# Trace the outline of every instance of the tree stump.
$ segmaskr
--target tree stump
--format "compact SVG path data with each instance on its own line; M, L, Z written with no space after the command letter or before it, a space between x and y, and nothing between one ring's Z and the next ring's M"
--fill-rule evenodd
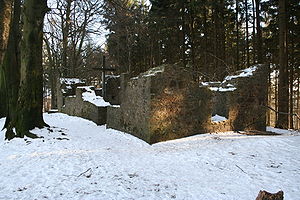
M283 195L284 195L283 191L280 191L274 194L270 193L266 191L260 191L256 199L257 200L282 200L284 199Z

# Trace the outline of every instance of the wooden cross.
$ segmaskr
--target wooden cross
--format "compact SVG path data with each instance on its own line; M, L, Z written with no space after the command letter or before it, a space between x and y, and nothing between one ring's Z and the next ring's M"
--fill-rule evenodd
M106 96L106 88L105 81L106 75L106 71L114 71L117 69L110 68L106 68L106 63L105 56L103 56L103 59L102 68L93 68L94 70L98 70L102 72L102 97L105 98Z

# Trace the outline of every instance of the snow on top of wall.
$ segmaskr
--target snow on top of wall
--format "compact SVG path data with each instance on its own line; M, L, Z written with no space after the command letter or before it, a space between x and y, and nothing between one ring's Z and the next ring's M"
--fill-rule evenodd
M139 78L137 77L132 77L131 80L137 80Z
M90 88L93 86L82 86L84 87L79 87L77 88L83 89L87 90L86 91L82 93L82 97L84 101L87 101L99 107L111 106L109 105L111 104L105 101L104 100L101 96L96 96L95 91Z
M81 83L85 83L83 81L77 78L60 78L60 83L63 84L68 84L66 85Z
M257 67L258 66L252 66L254 67L247 68L243 70L240 71L240 74L236 75L229 76L225 77L224 82L237 78L243 77L247 77L252 76L254 71L256 71Z
M165 67L163 65L161 66L152 68L138 76L130 78L132 79L130 80L136 80L140 77L147 77L154 76L158 73L160 73L164 72Z
M217 92L217 91L221 92L225 92L232 91L236 90L238 88L233 87L235 86L231 84L223 85L221 87L221 82L202 82L200 83L200 87L202 86L207 87L212 91Z
M211 119L212 122L220 122L225 121L228 119L226 117L222 116L215 114L217 115L212 116Z
M225 77L224 81L222 82L204 82L200 83L200 87L202 86L206 86L212 91L226 92L233 91L237 89L233 84L229 84L225 85L227 81L229 81L236 78L247 77L252 76L254 71L256 71L258 66L252 66L252 67L241 70L237 72L238 74Z
M152 68L148 70L148 71L143 74L143 76L147 77L148 76L154 76L158 73L164 72L164 66L160 66L158 67Z
M206 86L218 84L222 83L218 81L216 82L202 82L200 83L202 86Z
M115 78L120 78L120 75L106 75L106 79Z
M236 90L238 88L232 87L225 88L223 87L209 87L210 90L213 91L225 92L232 91Z
M118 108L122 107L119 105L111 105L111 107Z
M165 70L164 66L160 66L158 67L152 68L147 71L144 73L143 72L143 77L154 76L158 73L164 72L164 68Z

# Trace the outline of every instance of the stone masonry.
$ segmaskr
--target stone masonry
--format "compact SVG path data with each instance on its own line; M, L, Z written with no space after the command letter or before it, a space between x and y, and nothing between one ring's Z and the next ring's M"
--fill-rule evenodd
M201 109L201 103L198 99L203 99L203 104L205 101L203 94L208 93L208 88L199 88L197 84L192 79L192 74L183 70L177 65L165 65L158 68L155 68L143 74L138 77L132 78L127 82L124 74L121 80L122 99L120 108L108 108L108 117L107 126L116 129L131 133L137 137L142 139L151 144L156 142L184 137L195 134L200 133L199 127L207 123L209 119L204 109Z
M82 81L69 81L72 80L77 80L75 79L62 79L63 81L60 80L57 95L58 93L58 111L69 115L81 117L87 119L88 119L94 122L98 125L102 125L106 124L106 116L107 106L98 106L88 101L84 101L82 94L86 91L85 87L81 87L86 84Z
M107 127L130 133L143 140L151 144L157 142L189 136L200 133L236 130L259 130L264 131L266 122L266 110L264 106L267 100L267 70L265 66L261 65L246 70L238 71L235 75L226 77L224 81L219 83L204 83L199 87L197 83L193 81L193 74L177 65L166 65L152 69L136 77L129 79L128 75L124 74L121 77L121 107L109 107L107 113ZM212 120L212 116L217 114L222 116L226 119L216 122Z
M225 129L220 129L220 123L213 123L209 132L218 132L218 128L221 131L242 131L253 130L266 131L266 115L267 95L267 86L268 68L264 65L258 65L244 70L237 71L234 75L226 77L224 81L217 87L213 87L207 86L212 90L213 96L213 102L212 115L218 114L226 117L229 120L224 121L222 126Z
M110 104L115 105L119 105L120 103L120 76L107 75L106 80L106 96L104 98L105 101L110 102Z
M119 77L113 77L107 80L107 91L106 102L100 97L94 97L97 99L101 98L103 102L100 106L85 99L86 92L95 93L90 87L81 87L85 84L79 80L71 84L65 84L71 81L63 81L60 85L58 95L58 107L60 112L81 117L92 120L99 125L107 124L107 127L115 129L129 133L151 144L158 142L185 137L201 133L232 131L243 131L254 130L265 131L266 127L267 80L268 74L267 66L259 65L246 69L238 71L234 74L225 78L222 82L204 82L199 85L193 78L193 74L188 68L184 68L179 64L173 65L164 65L150 70L141 74L137 77L130 78L128 74L123 74Z

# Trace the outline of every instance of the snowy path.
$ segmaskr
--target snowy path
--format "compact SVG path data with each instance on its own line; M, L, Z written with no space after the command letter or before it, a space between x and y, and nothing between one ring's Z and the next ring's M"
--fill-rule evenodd
M172 199L227 200L254 200L261 188L274 193L281 189L285 192L285 200L299 200L300 186L300 140L299 133L289 132L280 136L245 136L234 133L210 134L199 135L182 139L150 145L129 135L110 129L106 130L104 126L97 126L93 123L83 119L62 114L45 114L45 121L50 125L52 129L33 130L36 134L44 136L44 139L30 140L18 139L8 142L3 140L4 132L0 133L0 199L29 199L88 199L92 200L137 199ZM0 119L0 127L3 127L4 119Z

